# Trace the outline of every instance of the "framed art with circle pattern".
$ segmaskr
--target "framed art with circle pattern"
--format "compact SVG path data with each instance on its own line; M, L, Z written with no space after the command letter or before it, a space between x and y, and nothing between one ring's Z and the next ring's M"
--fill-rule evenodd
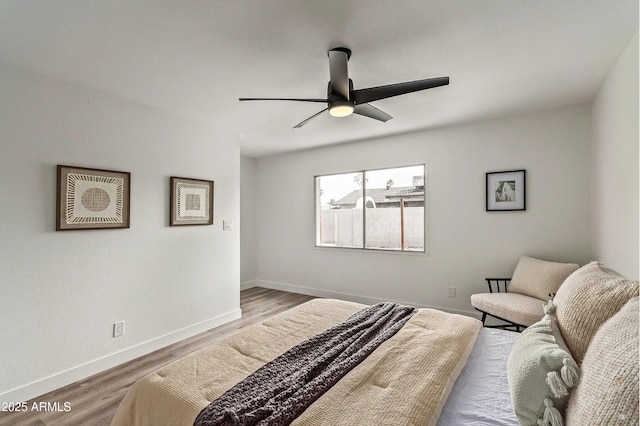
M171 177L170 210L170 226L193 225L213 225L214 199L214 181L176 177Z
M98 229L130 228L130 173L126 172L57 165L57 190L56 231Z

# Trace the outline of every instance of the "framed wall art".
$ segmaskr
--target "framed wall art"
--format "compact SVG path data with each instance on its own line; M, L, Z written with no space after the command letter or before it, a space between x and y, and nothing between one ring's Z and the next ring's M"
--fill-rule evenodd
M522 211L526 210L526 197L525 184L526 170L515 170L513 171L506 171L486 173L486 211Z
M193 225L213 225L214 189L214 181L175 177L170 177L170 226Z
M57 165L57 192L56 231L98 229L130 228L130 173L126 172Z

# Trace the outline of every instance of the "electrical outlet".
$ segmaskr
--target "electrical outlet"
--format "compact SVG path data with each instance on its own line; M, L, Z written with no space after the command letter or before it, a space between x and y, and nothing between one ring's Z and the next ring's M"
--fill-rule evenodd
M126 322L122 321L119 322L114 323L113 328L113 337L119 337L125 334L125 323Z
M456 296L456 287L451 286L449 287L448 288L448 297L453 298L457 297Z
M223 230L231 230L232 228L232 221L230 220L223 220Z

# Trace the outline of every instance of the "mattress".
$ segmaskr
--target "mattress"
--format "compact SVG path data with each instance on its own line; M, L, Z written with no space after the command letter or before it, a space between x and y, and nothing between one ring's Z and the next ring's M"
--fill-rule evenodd
M431 309L420 309L401 330L383 344L310 406L292 424L305 426L366 424L371 425L435 425L447 398L474 346L481 324L478 320ZM202 409L252 372L298 343L345 320L364 306L356 303L327 299L315 299L239 332L217 343L188 355L151 374L134 384L123 400L112 422L113 426L174 425L192 425L195 418Z

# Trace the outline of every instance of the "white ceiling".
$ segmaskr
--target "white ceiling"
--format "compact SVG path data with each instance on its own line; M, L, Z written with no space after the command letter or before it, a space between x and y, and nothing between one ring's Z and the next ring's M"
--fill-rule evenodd
M590 101L606 75L638 29L638 0L413 0L401 1L341 0L259 0L165 0L0 0L0 61L146 105L199 119L240 134L242 154L259 156L410 131ZM325 113L299 130L291 127L323 108L322 104L290 102L239 102L238 97L325 97L329 73L327 50L342 45L353 50L348 69L356 89L431 77L450 76L450 85L371 103L395 118L385 123L358 116L334 119Z

